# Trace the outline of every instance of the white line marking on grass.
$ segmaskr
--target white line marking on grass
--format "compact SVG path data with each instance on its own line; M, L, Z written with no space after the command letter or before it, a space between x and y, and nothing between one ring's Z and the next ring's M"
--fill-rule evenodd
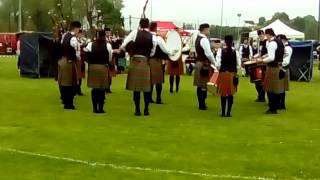
M67 157L61 157L52 155L29 152L15 149L7 148L0 147L0 151L5 152L9 152L14 154L18 154L30 156L35 157L39 157L47 159L63 161L85 165L93 167L107 167L115 169L124 170L140 171L151 172L159 173L174 174L192 176L211 178L230 179L238 179L259 180L273 180L274 178L259 177L253 176L245 176L237 175L239 176L231 175L221 175L215 174L201 173L191 172L179 170L173 170L159 169L140 167L133 167L121 165L112 164L108 163L92 162L83 160L79 160Z

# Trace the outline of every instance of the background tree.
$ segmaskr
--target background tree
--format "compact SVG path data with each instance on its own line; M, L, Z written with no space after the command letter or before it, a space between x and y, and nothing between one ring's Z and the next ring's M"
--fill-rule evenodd
M264 17L260 17L258 23L259 26L263 26L266 22L266 18Z

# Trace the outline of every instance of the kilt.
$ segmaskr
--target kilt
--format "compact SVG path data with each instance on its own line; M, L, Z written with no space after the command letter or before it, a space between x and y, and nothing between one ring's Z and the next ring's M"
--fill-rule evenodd
M288 68L284 68L286 71L284 79L284 89L285 91L289 91L289 87L290 77L290 69Z
M78 76L78 78L81 79L85 78L85 64L83 60L80 60L76 61Z
M146 92L150 92L151 90L151 75L149 62L147 57L139 56L132 56L130 60L130 64L128 68L128 73L127 80L126 89L131 91Z
M272 67L268 66L266 72L266 74L264 82L264 87L266 92L271 93L279 94L284 92L284 79L280 80L279 76L280 70L280 68L278 67Z
M67 58L63 57L63 58L59 60L58 65L58 84L61 86L73 86L78 85L78 80L79 80L77 71L77 67L76 62L72 61L73 62L68 62Z
M88 68L88 78L87 83L88 87L95 89L107 89L109 86L109 72L108 67L104 66L106 65L94 64L90 64Z
M205 77L202 77L200 74L200 70L201 70L204 63L199 61L198 61L195 66L194 77L194 81L193 85L197 87L206 88L207 88L207 83L208 83L210 79L210 74L212 73L209 73L209 75Z
M154 84L160 84L164 83L164 74L162 62L162 59L151 58L149 61L150 62L151 76L151 82L152 86Z
M167 74L171 76L180 76L184 74L184 67L182 59L182 55L181 58L177 61L176 62L169 60L167 62Z
M217 94L223 97L232 96L237 92L237 88L234 84L234 81L235 73L231 72L220 72L218 77L217 84Z

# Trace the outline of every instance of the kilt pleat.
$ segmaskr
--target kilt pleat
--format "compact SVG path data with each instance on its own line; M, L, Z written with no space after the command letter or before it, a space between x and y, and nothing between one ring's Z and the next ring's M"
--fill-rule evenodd
M207 83L208 83L210 79L210 74L212 73L209 73L209 75L204 77L200 75L200 71L202 67L205 64L202 62L198 61L195 66L194 77L194 81L193 85L197 87L206 88L207 88Z
M67 58L63 57L63 58L59 60L58 65L58 84L61 86L73 86L78 84L78 72L76 63L72 61L73 62L68 62Z
M176 62L170 61L172 60L167 61L167 74L171 76L180 76L184 74L184 67L182 59L182 55L181 58Z
M145 57L133 56L130 61L131 61L128 69L128 73L127 80L126 89L132 91L146 92L150 92L151 88L151 75L150 66L147 58Z
M283 93L284 91L284 79L280 79L279 77L280 69L279 67L272 67L268 66L266 72L266 74L264 82L265 91L271 93L277 93L275 94Z
M87 83L88 87L95 89L105 89L109 87L109 68L104 65L94 64L90 64L88 70L88 79Z
M151 77L151 84L160 84L164 83L164 74L162 62L162 59L151 58L150 61Z
M217 94L218 94L223 97L232 96L237 92L237 87L235 86L233 80L234 82L235 73L229 72L220 72L218 76L217 85Z
M289 88L290 76L290 69L289 68L285 68L286 71L284 79L284 89L285 91L289 91L290 87Z

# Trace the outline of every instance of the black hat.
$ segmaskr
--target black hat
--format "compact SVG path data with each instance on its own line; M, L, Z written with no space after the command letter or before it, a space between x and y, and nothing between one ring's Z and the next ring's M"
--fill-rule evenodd
M142 28L149 28L149 19L147 18L141 18L139 24L141 29Z
M257 34L260 35L264 34L264 31L262 30L257 30Z
M103 29L105 30L103 31L111 31L111 29L107 27Z
M203 31L205 29L210 28L210 25L206 23L202 24L201 24L199 28L200 31Z
M277 36L278 39L288 41L287 37L283 34L281 34Z
M78 21L74 21L70 23L70 29L79 28L81 28L81 23Z
M272 35L270 36L275 36L275 34L272 28L267 29L265 30L265 34Z
M226 44L232 44L233 42L233 36L231 35L227 35L227 37L226 35L224 39Z

